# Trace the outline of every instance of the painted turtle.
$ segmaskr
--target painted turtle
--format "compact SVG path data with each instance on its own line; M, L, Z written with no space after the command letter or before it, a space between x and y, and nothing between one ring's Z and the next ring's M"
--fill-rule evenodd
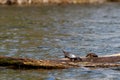
M85 56L88 58L98 57L99 56L94 53L89 53Z
M76 55L70 53L63 50L64 56L66 58L70 59L70 61L82 61L82 59L81 58L76 56Z

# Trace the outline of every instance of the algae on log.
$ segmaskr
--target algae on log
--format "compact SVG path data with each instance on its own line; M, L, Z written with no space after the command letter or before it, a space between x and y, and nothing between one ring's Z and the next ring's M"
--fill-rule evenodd
M64 59L50 60L37 60L25 58L16 58L10 57L0 56L0 66L5 66L9 68L25 69L61 69L68 68L83 67L98 67L102 68L107 67L120 67L120 64L116 62L119 62L120 60L120 56L114 56L106 57L90 58L82 58L82 61L74 62L72 62L68 59L66 59L62 58Z

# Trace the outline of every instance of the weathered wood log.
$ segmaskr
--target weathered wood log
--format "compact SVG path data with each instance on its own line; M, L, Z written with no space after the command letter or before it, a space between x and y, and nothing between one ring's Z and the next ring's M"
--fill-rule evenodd
M0 56L0 66L5 66L9 68L25 69L62 69L67 68L82 67L98 67L102 68L107 67L120 67L120 63L119 65L120 60L120 56L114 56L100 57L96 58L98 57L92 58L82 58L82 61L71 62L69 59L62 58L64 59L50 60L37 60L25 58L17 58L2 56Z
M61 62L56 60L57 61L53 60L36 60L24 58L25 59L21 58L16 58L10 57L0 56L0 66L6 66L12 68L20 68L25 69L23 68L27 69L31 68L36 69L37 67L37 69L41 68L46 69L51 69L51 68L55 69L58 68L56 69L62 68L66 68L71 67L66 64L62 63Z
M27 5L34 4L74 4L87 3L100 3L113 2L120 2L120 0L0 0L0 4L6 4L11 5L15 4L22 5L29 4Z

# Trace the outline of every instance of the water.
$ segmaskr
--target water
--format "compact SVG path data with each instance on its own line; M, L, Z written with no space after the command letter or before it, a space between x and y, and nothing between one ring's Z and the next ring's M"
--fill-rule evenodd
M85 56L88 52L94 52L100 56L104 55L108 55L120 52L120 14L119 16L120 10L119 6L120 7L119 3L108 3L110 4L89 5L91 4L71 5L45 5L37 6L39 5L33 6L20 6L22 7L14 6L0 6L0 55L4 56L17 57L27 58L40 59L53 59L62 58L63 56L62 49L69 51L81 56ZM80 68L74 69L52 70L17 70L7 69L1 66L0 71L0 80L120 80L119 75L120 77L119 69L110 68L104 69L98 69Z

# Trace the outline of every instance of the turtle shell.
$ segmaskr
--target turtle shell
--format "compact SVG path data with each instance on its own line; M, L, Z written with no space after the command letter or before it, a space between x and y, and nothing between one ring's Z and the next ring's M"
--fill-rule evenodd
M65 58L76 58L76 55L72 54L68 52L63 51Z
M76 56L77 55L71 54L66 55L70 58L76 58Z
M85 56L89 58L97 57L99 56L94 53L89 53Z
M68 58L72 61L81 61L83 60L79 57L78 57L75 55L65 51L63 51L65 58Z

